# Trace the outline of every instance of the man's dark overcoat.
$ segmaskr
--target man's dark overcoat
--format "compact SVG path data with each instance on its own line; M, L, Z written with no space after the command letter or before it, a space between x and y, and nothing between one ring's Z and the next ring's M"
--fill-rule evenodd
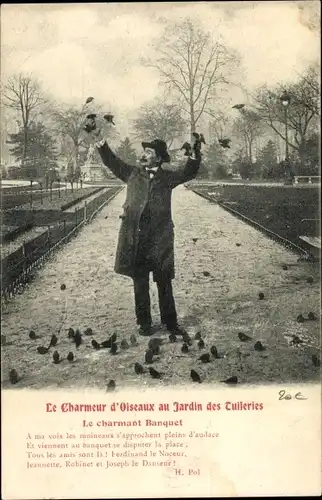
M189 158L184 168L175 172L159 168L151 180L145 169L139 166L128 165L116 156L106 143L98 149L103 163L120 179L127 184L127 194L123 209L122 221L120 229L115 264L115 272L132 278L136 275L138 264L142 256L139 255L140 248L145 249L144 241L149 240L149 254L151 258L153 275L155 281L162 279L173 279L175 275L174 266L174 226L171 211L171 201L172 189L181 184L195 178L199 169L200 159ZM145 216L148 209L148 215L147 222Z

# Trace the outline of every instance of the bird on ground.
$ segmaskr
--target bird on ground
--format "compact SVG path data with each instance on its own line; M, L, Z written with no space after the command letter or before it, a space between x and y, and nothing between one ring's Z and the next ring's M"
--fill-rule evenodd
M308 315L308 319L312 321L316 320L317 318L314 312L309 312Z
M137 339L135 335L133 333L130 337L130 342L132 346L136 346L137 344Z
M143 367L140 363L136 362L134 366L135 373L139 375L144 373L144 369Z
M110 349L110 353L113 355L115 355L117 352L118 347L116 343L114 342L113 342Z
M201 340L202 339L201 334L201 332L197 332L194 337L195 340Z
M111 392L115 390L116 384L114 380L110 380L107 386L107 392Z
M241 243L237 242L236 245L238 247L242 246L241 245Z
M303 315L301 314L300 313L297 317L297 322L301 323L305 322L305 319Z
M100 345L95 339L92 339L91 344L94 349L99 350L101 346Z
M266 349L264 345L259 341L258 341L254 344L254 348L255 350L261 352L259 351L264 351Z
M67 356L67 360L70 362L72 362L74 360L74 356L73 352L69 352Z
M40 346L36 348L38 349L37 350L39 354L44 354L48 353L48 347Z
M240 110L244 108L245 106L245 104L237 104L233 106L232 105L232 109L235 109Z
M229 377L229 378L225 380L221 380L222 383L231 384L236 384L238 383L238 379L237 376L233 376Z
M238 332L238 334L239 340L244 341L242 342L248 341L252 339L251 337L242 332Z
M58 352L59 351L55 351L53 354L53 361L56 365L57 364L60 362L60 356Z
M219 359L220 357L217 349L216 346L212 346L210 349L211 354L213 355L215 359Z
M199 360L204 363L209 363L210 361L210 354L208 353L203 354L202 356L200 356Z
M197 344L199 349L201 350L205 348L205 343L203 339L201 339L197 342L199 343Z
M73 338L73 339L75 343L76 348L77 348L81 345L82 341L82 337L80 331L77 329L75 332L75 334Z
M1 335L1 344L2 346L6 345L6 336L2 334Z
M203 271L203 275L206 277L209 277L211 275L210 272L206 271Z
M87 98L85 104L88 104L94 100L94 98L90 96L90 97Z
M129 348L130 347L126 339L122 339L121 343L120 344L121 349L124 349L125 350Z
M48 349L51 347L53 347L57 345L58 339L56 335L54 334L53 334L50 341Z
M303 341L303 340L298 337L297 335L293 335L291 340L290 345L298 345L304 342Z
M161 373L158 372L158 371L151 367L149 367L149 372L151 377L155 379L160 379L161 377Z
M258 296L259 298L259 300L263 300L264 298L264 293L263 292L259 292Z
M148 365L149 364L153 363L153 351L154 350L150 349L146 351L145 356L145 361Z
M84 335L89 336L93 334L93 332L92 328L86 328L84 332Z
M30 331L29 333L29 337L32 341L33 340L37 339L36 333L34 331Z
M320 359L316 356L318 355L313 354L312 357L312 362L315 367L320 367Z
M182 337L184 344L185 342L188 346L192 346L192 340L188 333L185 332Z
M230 149L230 145L229 145L231 141L231 140L227 138L225 139L221 139L219 140L219 144L225 149Z
M156 346L152 349L154 355L160 355L160 346L158 345Z
M199 374L194 370L192 369L190 373L191 378L194 382L201 383L201 379Z
M69 328L68 333L68 338L70 339L74 338L75 334L75 332L73 328Z
M19 380L18 374L16 370L15 369L11 369L9 372L9 379L11 383L12 384L16 384Z
M282 267L283 270L288 270L288 266L285 264L283 264Z
M183 353L187 353L189 352L189 348L187 344L185 343L184 343L181 348L181 350Z
M172 333L172 334L169 335L169 341L170 343L174 343L178 340L177 339L176 335Z
M110 113L104 115L104 119L109 123L113 123L111 124L115 125L114 120L113 122L114 117L115 116Z
M312 284L314 281L313 277L309 276L307 279L307 283Z
M164 339L158 338L152 338L149 340L148 347L148 348L153 350L156 347L158 347L162 345L164 341Z
M65 284L61 284L60 288L62 291L66 290L66 285Z
M198 238L192 238L193 243L196 243L198 240Z
M110 338L106 340L101 343L101 347L106 348L111 348L112 344L116 342L117 336L117 335L115 332Z

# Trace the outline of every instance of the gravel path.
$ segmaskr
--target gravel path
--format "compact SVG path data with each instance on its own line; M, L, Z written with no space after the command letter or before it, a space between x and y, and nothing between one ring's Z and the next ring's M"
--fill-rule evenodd
M10 368L16 368L21 379L14 387L70 387L93 386L104 388L109 379L115 379L117 386L149 386L182 384L188 382L191 368L198 371L206 383L215 383L231 375L237 375L241 384L318 380L320 371L312 364L312 354L317 354L319 345L319 321L296 322L297 314L312 311L319 317L319 277L317 268L306 262L299 262L297 257L260 233L238 220L218 206L211 203L180 186L173 193L173 216L175 225L176 275L174 286L177 307L181 322L191 334L200 331L205 341L206 351L215 344L222 358L203 365L197 360L200 355L195 341L188 354L181 354L181 341L169 345L167 333L161 329L156 335L166 339L160 355L156 357L153 366L164 374L162 380L152 380L147 373L140 377L134 374L133 365L135 361L144 362L144 354L148 340L138 336L138 345L113 356L105 349L95 351L91 346L92 337L100 342L116 331L120 340L136 333L132 281L113 272L114 260L122 205L125 198L125 190L115 197L78 236L55 254L25 291L12 300L2 311L2 332L8 344L2 348L2 386L9 387L8 374ZM36 349L38 345L48 344L52 333L58 333L59 341L56 348L64 360L59 365L52 364L52 353L40 356ZM67 337L68 327L79 328L83 331L88 327L93 328L93 336L84 336L84 342L77 351ZM151 295L155 322L159 322L156 290L153 283ZM240 342L237 332L243 332L252 337L250 342ZM263 352L254 351L254 344L259 339L266 348ZM76 361L71 364L65 359L70 349L75 353ZM296 346L290 346L291 335L297 335L302 342ZM35 341L30 340L28 334L32 328L41 338ZM264 300L258 300L258 292L264 292ZM313 277L313 284L306 283L309 275ZM59 290L62 283L66 285L66 291ZM282 270L282 264L287 264L288 270ZM198 238L195 244L191 238Z

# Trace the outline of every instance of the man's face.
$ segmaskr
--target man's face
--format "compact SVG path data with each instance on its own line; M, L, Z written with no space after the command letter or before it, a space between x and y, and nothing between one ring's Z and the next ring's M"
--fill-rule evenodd
M154 149L150 148L145 148L140 159L140 163L143 167L148 168L152 168L158 165L158 160L159 160Z

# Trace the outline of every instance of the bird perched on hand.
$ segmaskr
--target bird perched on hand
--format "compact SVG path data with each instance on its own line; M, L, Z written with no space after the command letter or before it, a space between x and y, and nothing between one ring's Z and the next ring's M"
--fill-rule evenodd
M37 350L39 354L44 354L48 353L48 347L40 346L36 348L38 349Z
M227 138L223 139L219 139L219 141L218 141L221 146L225 149L229 149L230 147L229 143L230 145L231 140Z
M124 349L125 350L129 348L130 347L126 339L122 339L121 343L120 344L121 349Z
M111 392L115 390L116 384L114 380L110 380L107 386L107 392Z
M202 356L200 356L199 360L204 363L209 363L210 361L210 354L208 353L203 354Z
M114 342L113 342L110 349L110 353L113 355L115 355L117 352L118 347L116 343Z
M161 377L161 373L158 372L158 371L151 367L149 367L149 372L151 377L155 379L160 379Z
M191 378L194 382L201 383L201 379L199 374L194 370L192 369L190 373Z
M145 356L145 361L148 365L149 364L153 363L153 351L154 350L150 349L146 351Z
M140 363L136 362L134 366L135 373L139 375L144 373L144 369L143 367Z
M238 383L238 379L237 376L232 376L225 380L221 380L222 383L231 384L236 384Z
M67 360L70 362L72 362L74 360L74 356L73 352L69 352L67 356Z
M80 331L77 329L75 332L75 334L73 338L73 340L75 344L76 348L77 348L81 345L82 341L82 337Z
M245 104L237 104L233 106L232 105L232 109L235 109L240 110L244 108L245 106Z
M51 347L53 347L57 345L58 339L56 335L54 334L53 334L50 341L48 349Z
M238 336L239 340L243 341L243 342L251 340L251 337L242 332L238 332Z
M91 344L94 349L99 350L101 346L100 345L95 339L92 339Z
M59 351L55 351L53 354L53 362L56 364L60 363L60 356L58 352Z
M111 124L115 125L114 120L113 122L114 116L110 113L104 115L104 119L109 123L113 123Z
M12 384L16 384L19 380L18 374L16 370L15 369L11 369L9 373L9 379L11 383Z
M197 344L199 349L201 350L205 348L205 343L203 339L201 339L197 342L199 343Z

